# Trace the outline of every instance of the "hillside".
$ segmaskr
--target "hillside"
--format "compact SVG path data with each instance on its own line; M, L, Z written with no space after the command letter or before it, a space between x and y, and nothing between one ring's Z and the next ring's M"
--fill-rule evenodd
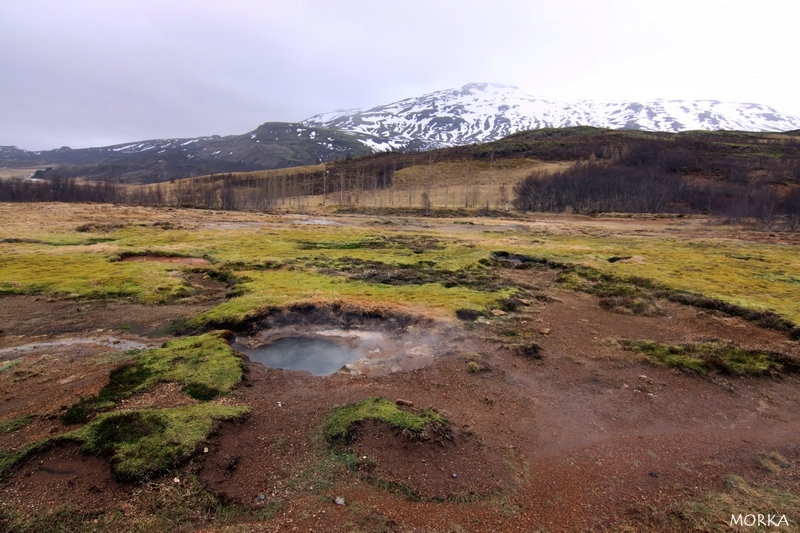
M29 201L97 202L261 211L323 209L380 213L387 212L451 216L477 210L485 214L507 214L513 211L709 214L741 222L755 222L764 227L794 230L800 226L800 144L796 136L776 133L704 132L664 133L577 127L524 131L494 142L422 152L389 152L341 159L323 164L264 171L218 173L145 186L84 183L57 176L47 181L0 181L0 201L24 202Z
M188 139L157 139L98 148L72 149L65 147L55 150L35 152L21 150L15 147L0 147L0 165L11 167L45 165L57 167L36 177L77 177L97 181L112 181L124 183L151 183L221 172L237 172L281 168L319 163L351 155L362 155L372 151L349 134L320 127L308 127L301 124L269 122L243 135L201 137Z

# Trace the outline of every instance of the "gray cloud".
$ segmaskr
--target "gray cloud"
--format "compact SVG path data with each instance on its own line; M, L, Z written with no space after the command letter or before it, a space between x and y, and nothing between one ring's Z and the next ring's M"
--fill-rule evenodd
M278 1L99 1L7 0L0 5L0 145L12 144L29 149L94 146L148 138L243 133L266 121L295 121L336 108L365 107L475 81L494 81L517 85L533 94L565 98L613 99L702 98L765 103L785 113L800 114L795 88L800 85L800 76L794 66L794 5L790 2L773 2L758 8L744 2L676 2L512 1Z

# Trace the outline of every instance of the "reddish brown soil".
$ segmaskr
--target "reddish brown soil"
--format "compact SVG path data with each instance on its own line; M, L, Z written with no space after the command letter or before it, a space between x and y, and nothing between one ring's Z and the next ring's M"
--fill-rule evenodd
M443 328L433 365L418 370L374 377L337 374L326 377L267 368L254 363L234 399L253 408L244 424L224 424L191 465L209 490L224 500L258 508L279 501L283 507L271 521L248 526L263 531L559 531L602 530L671 531L677 527L668 514L671 504L725 489L726 476L737 473L755 481L776 478L755 461L760 452L778 451L792 463L780 486L795 493L800 492L800 386L798 375L753 378L705 378L643 362L613 342L621 337L671 342L715 338L797 354L798 346L779 334L745 322L665 302L663 317L624 316L600 309L596 297L558 290L547 270L506 271L520 282L539 287L556 298L481 323ZM114 482L106 461L78 455L70 447L60 447L30 459L2 485L3 503L18 509L36 509L69 502L90 509L126 509L139 487ZM352 473L341 467L320 435L321 426L332 407L376 396L411 401L415 409L431 405L450 420L454 441L414 443L381 424L366 424L357 433L351 448L358 460ZM28 413L40 415L31 425L0 437L0 448L8 449L66 429L54 417L61 406L101 387L111 366L83 366L80 378L62 384L54 377L2 375L1 421ZM13 304L14 327L8 327L0 348L22 343L15 335L33 335L41 329L81 327L63 316L76 302L47 302L16 297L2 299ZM190 307L150 308L151 315L125 314L144 332L154 332L153 321L189 315ZM101 348L82 345L52 357L53 372L63 375L79 360L95 356ZM85 328L113 328L118 319L95 303ZM534 361L515 354L511 344L533 340L542 346L543 359ZM175 401L170 391L158 389L151 401ZM478 358L484 371L469 373L466 361ZM38 326L37 312L55 317ZM524 332L516 337L502 335L512 328ZM345 507L332 503L336 495L345 498Z

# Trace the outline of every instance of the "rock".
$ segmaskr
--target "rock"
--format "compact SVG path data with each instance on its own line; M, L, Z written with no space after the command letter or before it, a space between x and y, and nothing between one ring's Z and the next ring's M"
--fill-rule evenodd
M543 328L539 330L539 332L540 334L545 336L549 335L552 331L552 329L550 328Z
M456 473L452 473L451 476L453 479L457 478L457 474Z
M503 316L507 314L505 311L498 309L493 309L492 308L491 313L493 316Z
M180 479L177 477L176 476L173 480L174 483L179 484L180 484Z
M401 406L408 406L410 407L414 405L412 401L404 399L396 399L395 401L396 405Z
M263 494L261 494L257 496L259 501L264 501L266 498L267 497Z
M203 452L204 453L208 453L209 451L208 447L204 447Z
M345 506L346 504L344 497L338 496L336 498L335 496L334 503L337 505L341 506Z

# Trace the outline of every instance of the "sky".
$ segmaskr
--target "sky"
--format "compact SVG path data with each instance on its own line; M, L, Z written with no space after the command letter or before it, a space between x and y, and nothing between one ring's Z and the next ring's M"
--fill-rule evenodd
M800 72L796 39L800 8L796 1L633 0L225 0L1 0L0 5L0 144L32 150L102 146L144 139L243 134L268 121L294 122L334 109L367 108L472 82L495 82L519 87L529 94L567 100L578 99L615 100L700 99L767 104L788 115L800 116Z

